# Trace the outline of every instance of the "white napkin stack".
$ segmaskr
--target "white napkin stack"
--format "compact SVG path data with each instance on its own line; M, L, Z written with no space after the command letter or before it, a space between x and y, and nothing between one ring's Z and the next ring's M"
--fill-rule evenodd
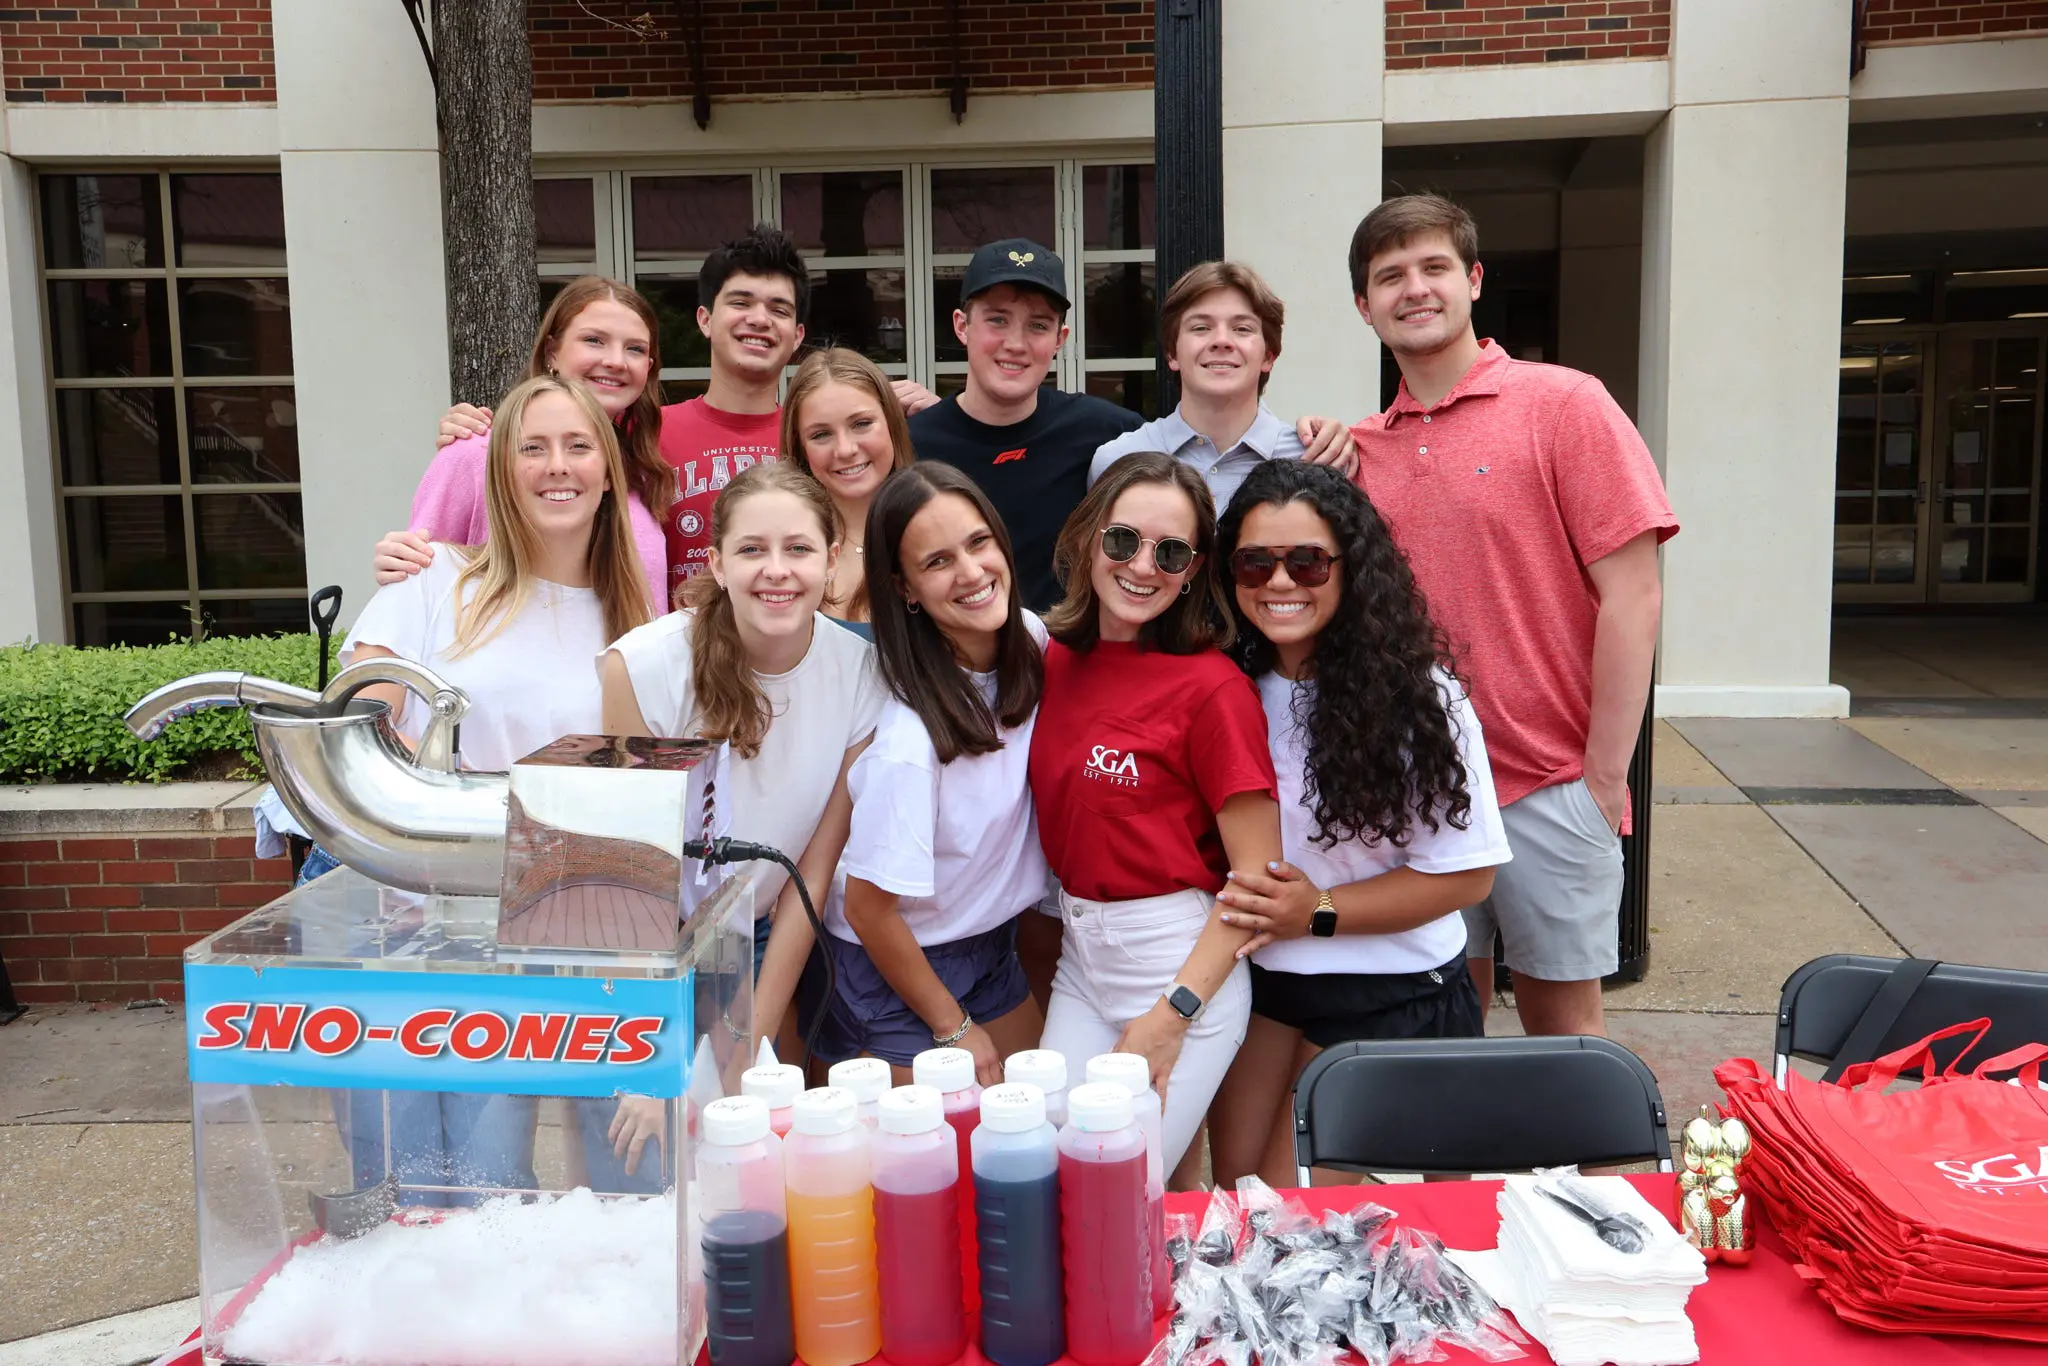
M1623 1177L1572 1178L1608 1212L1634 1215L1651 1233L1642 1252L1628 1255L1608 1245L1591 1226L1537 1192L1537 1176L1509 1176L1497 1202L1503 1220L1495 1256L1457 1254L1460 1263L1545 1346L1559 1366L1679 1366L1699 1360L1698 1346L1684 1306L1692 1288L1706 1280L1705 1259Z

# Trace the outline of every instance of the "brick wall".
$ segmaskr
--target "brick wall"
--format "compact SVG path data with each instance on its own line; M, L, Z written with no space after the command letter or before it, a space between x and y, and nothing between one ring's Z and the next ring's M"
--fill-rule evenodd
M2029 32L2048 32L2048 0L1973 0L1963 3L1931 3L1927 0L1869 0L1865 26L1865 42L1872 46L1903 45L1997 37Z
M136 0L101 0L69 6L15 7L0 3L0 54L6 101L18 103L272 102L276 101L269 4L228 5L192 0L143 5ZM404 22L395 5L377 7L379 21Z
M182 953L186 947L281 894L290 884L288 861L255 859L253 834L88 835L25 836L0 839L0 948L17 996L24 1005L182 997Z
M944 0L702 0L707 82L712 99L846 92L934 92L949 89L951 59ZM963 67L971 90L1149 86L1152 80L1153 0L964 0L960 7ZM651 6L640 0L536 0L528 7L537 100L682 99L693 94L685 35L677 6ZM647 33L621 29L645 15Z
M1571 3L1505 4L1487 0L1386 0L1386 63L1389 70L1591 60L1664 58L1669 50L1672 0L1581 0Z

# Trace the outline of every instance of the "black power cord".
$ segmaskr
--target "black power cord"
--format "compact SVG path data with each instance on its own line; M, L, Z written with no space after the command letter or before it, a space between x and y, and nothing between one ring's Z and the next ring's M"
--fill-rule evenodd
M723 837L708 840L685 841L683 855L713 866L752 861L772 862L785 869L797 891L814 933L813 951L822 961L825 979L825 995L803 1039L807 1058L816 1054L816 1039L825 1017L836 1000L836 971L829 951L824 944L825 928L816 910L804 879L794 862L783 852L771 846Z

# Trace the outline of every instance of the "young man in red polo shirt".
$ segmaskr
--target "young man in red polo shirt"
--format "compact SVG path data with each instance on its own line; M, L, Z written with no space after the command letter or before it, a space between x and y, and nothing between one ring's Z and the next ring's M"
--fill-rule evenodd
M1529 1034L1605 1033L1599 982L1615 969L1622 874L1619 838L1630 816L1625 779L1647 699L1661 607L1657 546L1679 529L1653 461L1636 430L1596 378L1563 367L1519 361L1474 333L1470 312L1482 282L1474 221L1463 208L1436 196L1416 194L1383 202L1357 228L1348 254L1356 307L1397 359L1403 383L1391 407L1357 427L1360 481L1409 559L1481 719L1513 860L1499 869L1489 901L1468 909L1468 962L1484 1002L1491 997L1494 931L1502 936L1522 1024Z

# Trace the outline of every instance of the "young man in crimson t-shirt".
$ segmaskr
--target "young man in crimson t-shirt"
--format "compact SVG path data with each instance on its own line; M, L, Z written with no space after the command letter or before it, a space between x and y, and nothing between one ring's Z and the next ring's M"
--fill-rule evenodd
M717 495L739 471L778 456L780 437L779 381L784 368L803 341L810 291L808 272L792 241L778 230L762 224L747 235L719 247L706 258L698 277L697 325L709 342L712 375L705 395L662 407L660 451L678 475L678 499L663 519L669 559L669 603L683 582L708 568L711 513Z
M1403 378L1395 403L1357 428L1359 480L1410 562L1435 623L1443 630L1481 723L1512 857L1498 869L1490 899L1467 910L1468 962L1484 1003L1491 997L1494 931L1502 935L1522 1025L1530 1035L1604 1034L1600 979L1615 970L1622 871L1619 838L1628 821L1626 773L1643 719L1661 611L1658 546L1679 529L1654 462L1632 424L1594 377L1562 367L1518 361L1475 334L1471 314L1482 280L1474 222L1464 208L1434 195L1387 200L1360 222L1348 262L1358 311L1394 354Z

